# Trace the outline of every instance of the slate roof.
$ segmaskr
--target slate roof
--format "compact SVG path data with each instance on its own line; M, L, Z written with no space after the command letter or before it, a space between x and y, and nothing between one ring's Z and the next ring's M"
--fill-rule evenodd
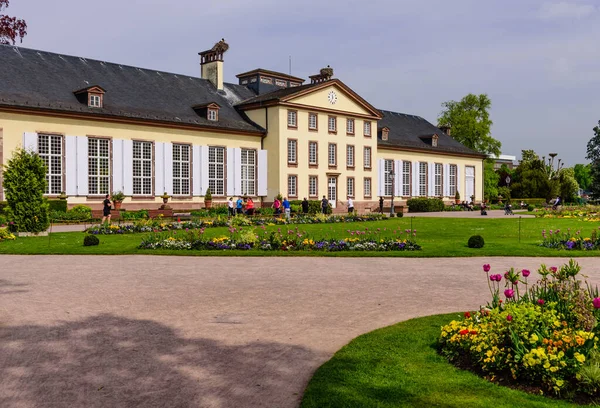
M411 148L433 152L455 153L485 158L486 156L463 145L423 118L419 116L412 115L383 110L379 110L383 114L383 118L378 122L378 146L384 148L388 146L392 148ZM388 141L381 140L381 130L384 126L389 128ZM438 147L433 147L430 141L433 134L438 134ZM429 143L426 142L429 137Z
M244 86L226 83L223 91L218 91L209 81L199 78L89 59L0 44L0 106L21 107L84 114L94 116L140 119L210 128L214 128L263 134L264 130L254 124L234 108L235 104L256 95ZM73 92L96 84L106 90L103 108L90 108L78 101ZM191 107L212 102L221 106L218 123L199 116Z
M279 88L275 91L259 95L258 96L254 95L250 98L241 102L235 105L241 107L247 105L271 101L278 101L285 97L304 90L310 88L320 85L322 85L318 83L312 83L294 87L284 88Z

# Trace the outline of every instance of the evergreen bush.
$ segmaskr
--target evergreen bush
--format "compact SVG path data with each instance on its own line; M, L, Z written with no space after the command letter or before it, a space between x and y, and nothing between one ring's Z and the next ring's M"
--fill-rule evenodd
M441 199L437 198L414 198L407 201L408 208L410 213L417 212L433 212L444 211L445 207L444 203Z
M60 200L47 200L48 202L49 210L50 212L54 211L59 212L67 212L67 202L66 200L62 200L58 199Z
M482 248L484 245L484 240L482 236L478 235L474 235L469 238L468 243L468 247L471 248Z
M46 166L38 154L20 148L15 150L4 171L4 185L8 207L8 215L10 220L14 222L12 229L19 232L31 232L38 233L46 230L49 225L49 205L44 196L47 184L46 179Z
M94 235L87 235L84 237L84 241L83 245L86 246L94 246L99 245L100 242L98 237Z

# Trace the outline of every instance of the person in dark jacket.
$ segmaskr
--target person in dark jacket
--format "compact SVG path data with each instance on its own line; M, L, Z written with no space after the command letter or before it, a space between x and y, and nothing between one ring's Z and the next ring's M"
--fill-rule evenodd
M380 197L379 201L379 205L380 213L383 214L383 209L384 201L383 197Z
M323 214L327 214L328 210L329 203L328 200L325 195L323 195L323 199L321 200L322 212Z
M103 202L103 213L102 224L106 223L104 222L107 221L110 225L111 217L111 202L109 196L109 194L106 194L105 199Z
M305 197L301 204L302 206L302 210L303 214L308 214L309 210L309 203L306 197Z

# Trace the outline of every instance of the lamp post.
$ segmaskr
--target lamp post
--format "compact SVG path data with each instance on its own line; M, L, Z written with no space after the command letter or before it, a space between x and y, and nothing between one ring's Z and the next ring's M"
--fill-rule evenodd
M505 180L507 187L511 187L510 186L511 179L509 175L508 174Z
M393 217L394 215L394 178L395 174L393 170L391 170L388 174L389 177L391 182L391 200L390 217Z

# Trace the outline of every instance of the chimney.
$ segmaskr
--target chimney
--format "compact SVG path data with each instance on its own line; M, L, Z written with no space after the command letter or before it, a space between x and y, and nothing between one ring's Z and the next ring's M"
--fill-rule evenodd
M223 39L217 43L210 49L199 53L201 57L201 78L208 80L219 90L223 90L223 54L228 50L229 46Z
M330 80L333 75L333 67L332 69L329 65L325 68L321 69L319 74L310 76L309 77L311 80L311 84L324 82Z
M439 126L440 131L441 130L445 133L450 136L451 134L451 126L448 124L444 124L446 125Z

